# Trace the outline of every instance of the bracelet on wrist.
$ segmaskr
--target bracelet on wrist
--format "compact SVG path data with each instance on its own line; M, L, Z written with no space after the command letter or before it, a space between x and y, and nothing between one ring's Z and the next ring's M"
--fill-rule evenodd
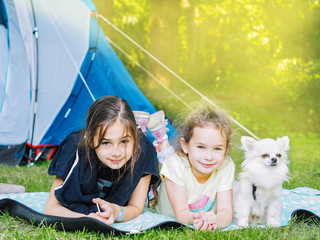
M119 213L117 218L114 220L117 222L121 221L123 219L124 215L124 211L122 207L120 205L120 213Z

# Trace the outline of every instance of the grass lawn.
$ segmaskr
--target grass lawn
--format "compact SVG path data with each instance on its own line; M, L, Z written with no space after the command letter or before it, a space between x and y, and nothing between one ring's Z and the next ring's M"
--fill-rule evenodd
M276 229L269 228L265 229L255 228L251 228L239 230L210 232L203 232L186 229L164 230L153 230L140 234L128 236L116 236L108 235L92 232L89 233L85 231L71 232L56 231L53 227L36 227L23 220L11 217L6 213L0 216L0 239L99 239L103 238L116 239L212 239L320 239L320 226L309 225L298 223L291 223L290 225ZM291 162L289 166L291 181L284 184L284 188L291 189L297 187L303 186L320 189L320 163L319 159L320 153L320 136L316 134L312 134L309 136L297 135L293 134L289 135L291 147L289 154ZM54 177L48 175L47 170L50 162L42 161L31 167L24 166L10 167L4 165L0 166L0 182L5 183L20 184L25 186L27 192L32 192L49 191ZM241 151L235 148L231 154L237 166L237 172L241 161Z

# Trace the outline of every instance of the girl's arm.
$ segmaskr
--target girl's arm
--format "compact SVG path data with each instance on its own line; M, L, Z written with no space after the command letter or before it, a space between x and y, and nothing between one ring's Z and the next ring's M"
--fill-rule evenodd
M122 207L124 214L123 218L119 222L125 222L130 220L142 214L144 207L145 202L148 192L151 179L151 175L148 175L142 178L141 178L138 184L130 198L127 206ZM116 204L110 203L99 198L93 200L94 203L98 203L105 212L98 213L98 215L106 219L112 224L118 217L121 211L121 207Z
M83 214L72 211L65 207L61 205L59 201L56 198L54 194L55 188L63 184L63 180L61 178L57 177L56 177L53 182L49 195L47 202L45 207L44 214L52 215L56 216L67 217L75 218L80 217L87 217L89 216L97 219L107 224L110 224L105 219L98 216L94 213L91 213L88 215Z
M208 230L215 230L218 228L222 228L228 226L232 221L232 190L225 190L227 191L218 192L217 195L217 211L216 215L212 210L206 212L202 210L199 212L200 218L194 221L194 225L197 229Z
M194 215L189 209L188 205L186 192L184 187L177 184L167 178L164 178L166 188L169 200L174 211L176 217L178 221L184 224L193 224L194 216Z
M85 215L78 213L77 213L70 210L62 206L58 200L56 198L54 194L55 188L63 184L63 180L61 178L57 177L56 177L53 182L49 195L45 208L44 213L49 215L53 215L65 217L81 217Z
M228 226L232 221L232 203L233 193L231 188L230 190L222 191L217 193L217 206L216 223L213 223L217 228L224 227Z
M229 225L232 221L232 190L223 191L217 193L217 214L211 211L209 212L200 211L200 213L193 213L189 210L185 188L177 184L166 178L164 180L165 182L168 196L176 217L179 222L186 224L193 224L196 229L207 230L215 230L216 228L225 227Z

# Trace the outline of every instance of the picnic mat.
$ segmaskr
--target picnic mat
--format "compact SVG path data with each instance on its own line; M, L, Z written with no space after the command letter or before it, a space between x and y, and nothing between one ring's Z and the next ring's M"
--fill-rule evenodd
M142 232L154 228L178 228L186 225L179 223L176 219L153 213L150 209L146 207L141 215L130 221L123 223L115 223L111 226L105 224L95 219L87 217L75 218L69 218L52 216L43 214L45 206L49 193L47 192L40 192L28 193L0 194L0 211L7 210L11 216L17 216L25 220L30 221L35 225L44 224L51 225L55 225L57 229L71 231L87 229L89 231L97 231L105 233L111 233L118 234L123 233L125 234ZM281 226L285 226L293 218L297 218L301 220L308 219L316 223L320 223L320 190L303 187L299 187L291 190L283 189L282 196L282 205L283 203L281 222ZM233 223L222 230L229 230L239 228Z

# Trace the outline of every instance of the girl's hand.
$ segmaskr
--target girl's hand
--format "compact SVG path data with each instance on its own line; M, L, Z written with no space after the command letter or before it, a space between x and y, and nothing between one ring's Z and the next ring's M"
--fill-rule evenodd
M217 217L213 211L206 212L202 210L197 213L194 213L193 216L193 226L198 230L205 230L214 231L216 230L218 226Z
M208 212L203 213L203 217L208 223L208 230L212 230L215 231L218 227L219 226L218 223L218 219L216 214L212 211L208 211Z
M112 204L106 201L99 198L95 198L92 200L94 204L98 203L100 207L103 211L104 212L96 212L98 213L94 214L100 218L99 220L103 219L103 222L109 225L111 225L115 222L114 217L115 211L112 206Z
M105 219L105 218L98 216L97 213L92 213L94 212L90 213L89 215L86 215L92 218L94 218L108 225L112 225L113 224L109 222L111 221Z
M193 216L193 226L198 230L212 230L212 228L209 223L208 219L205 217L206 213L206 212L202 210L197 213L194 213Z
M199 229L202 227L203 223L202 214L199 212L195 213L193 213L193 224L194 228L198 230Z

